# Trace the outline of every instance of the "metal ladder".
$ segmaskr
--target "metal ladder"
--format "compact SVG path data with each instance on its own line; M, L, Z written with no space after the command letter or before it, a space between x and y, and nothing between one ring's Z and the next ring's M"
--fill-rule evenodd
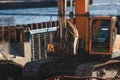
M31 46L32 55L32 59L33 61L41 59L41 49L40 38L38 34L34 34L36 35L32 35Z

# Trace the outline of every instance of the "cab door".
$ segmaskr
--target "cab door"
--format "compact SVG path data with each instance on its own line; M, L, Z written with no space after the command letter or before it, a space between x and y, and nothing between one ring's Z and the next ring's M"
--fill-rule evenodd
M89 46L90 50L90 54L111 54L112 52L112 38L113 40L112 35L113 35L112 32L113 28L112 30L112 21L111 17L93 17L90 22L90 48Z

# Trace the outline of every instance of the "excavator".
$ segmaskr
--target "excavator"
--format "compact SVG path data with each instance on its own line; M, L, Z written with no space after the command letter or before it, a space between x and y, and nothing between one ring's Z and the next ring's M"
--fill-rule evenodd
M24 67L23 72L23 79L27 80L31 79L35 80L112 80L116 80L120 79L120 63L119 56L116 56L120 54L120 36L118 30L120 25L119 24L118 25L120 16L94 16L90 15L89 10L89 3L91 4L92 0L91 1L87 0L70 0L70 10L69 19L65 16L67 16L66 12L67 4L67 0L58 0L58 7L59 25L55 34L53 34L52 41L52 42L48 44L47 49L47 50L49 57L50 58L38 60L32 62L28 62ZM58 77L56 78L52 78L56 76L62 76L62 77L66 76L70 76L73 78L69 79L66 79ZM91 79L94 77L96 79ZM77 79L76 78L72 77L77 77ZM84 78L87 77L87 79Z

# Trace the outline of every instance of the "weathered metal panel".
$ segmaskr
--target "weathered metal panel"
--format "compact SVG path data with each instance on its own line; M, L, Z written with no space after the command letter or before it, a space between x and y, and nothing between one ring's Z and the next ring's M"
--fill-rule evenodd
M30 30L30 33L31 35L41 33L50 32L58 30L57 29L57 27L52 27L50 28L46 28L38 29Z

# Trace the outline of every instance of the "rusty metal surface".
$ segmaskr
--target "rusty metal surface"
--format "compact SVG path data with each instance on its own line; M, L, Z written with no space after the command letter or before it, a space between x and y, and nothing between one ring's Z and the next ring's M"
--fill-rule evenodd
M30 40L28 39L29 37L28 38L29 34L28 28L31 30L45 28L54 27L58 26L58 21L50 21L52 22L47 22L32 24L23 25L9 26L0 26L0 43L1 41L12 42L27 42Z

